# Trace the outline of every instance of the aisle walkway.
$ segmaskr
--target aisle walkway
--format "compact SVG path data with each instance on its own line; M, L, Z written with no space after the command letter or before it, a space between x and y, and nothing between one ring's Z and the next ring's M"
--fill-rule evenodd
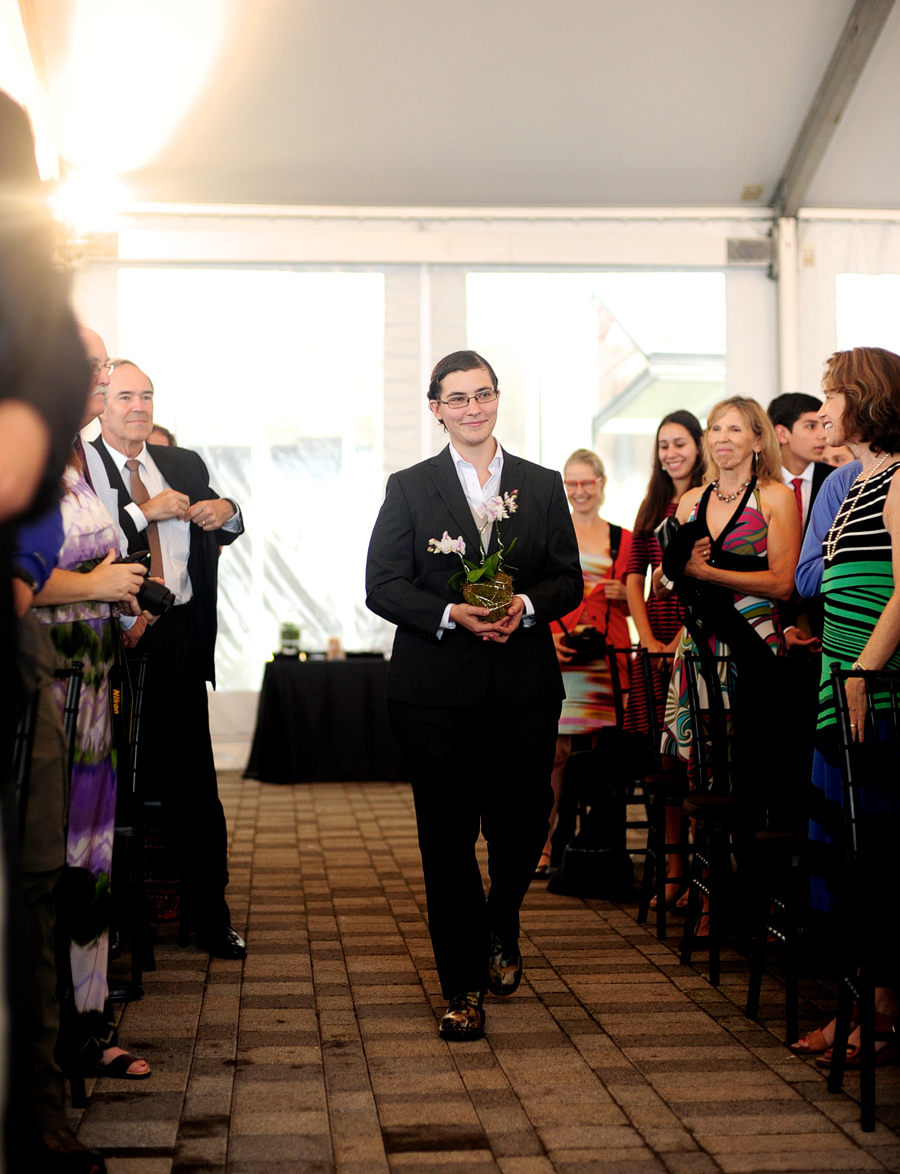
M443 1010L429 949L410 791L401 784L272 786L225 775L222 786L232 832L232 908L236 926L246 925L250 954L245 964L208 959L194 948L179 949L169 928L160 933L157 972L147 976L145 999L124 1009L122 1042L151 1060L155 1076L145 1083L97 1082L78 1134L110 1155L110 1174L162 1174L207 1171L234 1174L380 1174L437 1170L470 1174L685 1174L900 1170L900 1068L878 1071L879 1123L875 1134L860 1134L857 1107L848 1096L829 1097L821 1071L790 1054L769 1031L747 1021L739 1008L745 991L744 966L731 964L719 993L635 921L635 908L550 896L534 885L523 914L526 983L509 1003L489 1000L485 1041L451 1046L437 1039L436 1016Z

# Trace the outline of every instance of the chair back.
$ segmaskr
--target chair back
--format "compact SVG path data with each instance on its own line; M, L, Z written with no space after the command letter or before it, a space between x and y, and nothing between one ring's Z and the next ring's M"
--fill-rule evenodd
M623 663L627 666L630 660L634 657L637 646L615 647L607 645L607 658L609 666L617 729L622 729L624 724L625 708L625 700L621 683L620 670Z
M843 784L845 845L851 862L872 861L870 849L887 849L889 840L900 822L900 672L886 671L843 670L833 665L831 683L837 719L837 749L840 760ZM866 708L861 741L855 740L846 693L846 682L854 678L864 680Z
M54 674L57 679L67 679L68 683L63 713L63 726L68 748L67 763L68 779L71 780L74 763L77 727L77 722L83 678L83 662L79 660L73 660L67 668L58 668Z
M696 771L697 789L727 795L731 790L728 713L731 708L736 675L733 657L700 656L689 653L684 659Z
M641 674L647 703L647 732L651 747L654 762L653 770L661 770L661 748L662 730L657 709L656 694L662 664L668 662L669 670L674 659L674 653L651 653L645 648L641 647L638 654Z

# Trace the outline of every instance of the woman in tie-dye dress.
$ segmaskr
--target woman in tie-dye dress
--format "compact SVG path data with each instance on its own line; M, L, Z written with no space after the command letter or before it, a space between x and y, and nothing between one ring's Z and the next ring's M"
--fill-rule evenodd
M793 575L799 553L800 529L794 496L781 482L779 446L771 423L757 402L734 396L711 410L703 446L706 463L705 485L683 495L676 514L684 530L679 536L686 559L676 584L679 596L688 607L689 619L678 643L667 700L663 751L690 761L692 740L684 658L689 654L755 656L778 653L782 643L775 600L787 598L793 589ZM653 580L662 594L668 592L657 571ZM716 666L724 682L725 666ZM698 636L706 647L698 646Z
M49 628L60 668L77 659L84 663L68 814L67 863L62 899L71 934L70 958L77 1020L72 1038L65 1041L66 1050L79 1050L87 1072L138 1080L150 1074L148 1065L117 1046L116 1028L109 1008L107 979L109 890L116 800L116 752L113 742L109 676L119 639L116 603L126 606L140 586L143 569L112 563L118 555L118 532L110 516L85 479L81 461L74 452L64 475L61 504L64 538L57 565L35 602L35 616ZM53 686L61 712L64 708L67 682L58 678Z

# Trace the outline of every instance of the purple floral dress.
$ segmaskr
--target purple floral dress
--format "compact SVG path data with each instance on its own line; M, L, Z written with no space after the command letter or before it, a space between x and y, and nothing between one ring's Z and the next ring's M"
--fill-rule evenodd
M35 608L38 619L49 627L60 668L76 658L84 663L84 673L77 724L75 755L70 795L67 846L67 865L87 871L93 879L93 910L84 910L84 924L92 928L78 936L90 938L71 942L71 962L76 1010L82 1015L103 1011L107 999L108 927L105 922L111 868L116 797L116 765L113 744L108 676L115 657L116 629L110 603L80 602ZM66 490L61 503L64 537L57 567L66 571L87 572L110 551L119 547L116 528L106 509L80 474L70 467L62 479ZM64 708L67 680L57 679L53 686L61 712Z

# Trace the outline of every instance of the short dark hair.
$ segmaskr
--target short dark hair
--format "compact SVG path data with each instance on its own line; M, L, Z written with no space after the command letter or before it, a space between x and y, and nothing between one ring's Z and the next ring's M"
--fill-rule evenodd
M498 390L498 383L496 375L492 367L482 356L471 350L461 350L450 354L439 361L432 371L427 398L439 402L442 381L445 377L454 372L481 369L485 370L490 376L494 390Z
M151 429L151 433L156 432L164 436L167 440L170 446L177 446L177 441L174 433L167 428L159 424L154 423Z
M847 401L842 420L843 431L848 440L867 443L875 454L900 452L900 356L883 348L858 347L851 350L834 352L826 362L822 385L825 395L843 393Z
M810 412L818 412L822 406L822 402L812 395L801 393L787 393L774 398L768 406L768 414L774 426L780 425L791 431L801 415Z

